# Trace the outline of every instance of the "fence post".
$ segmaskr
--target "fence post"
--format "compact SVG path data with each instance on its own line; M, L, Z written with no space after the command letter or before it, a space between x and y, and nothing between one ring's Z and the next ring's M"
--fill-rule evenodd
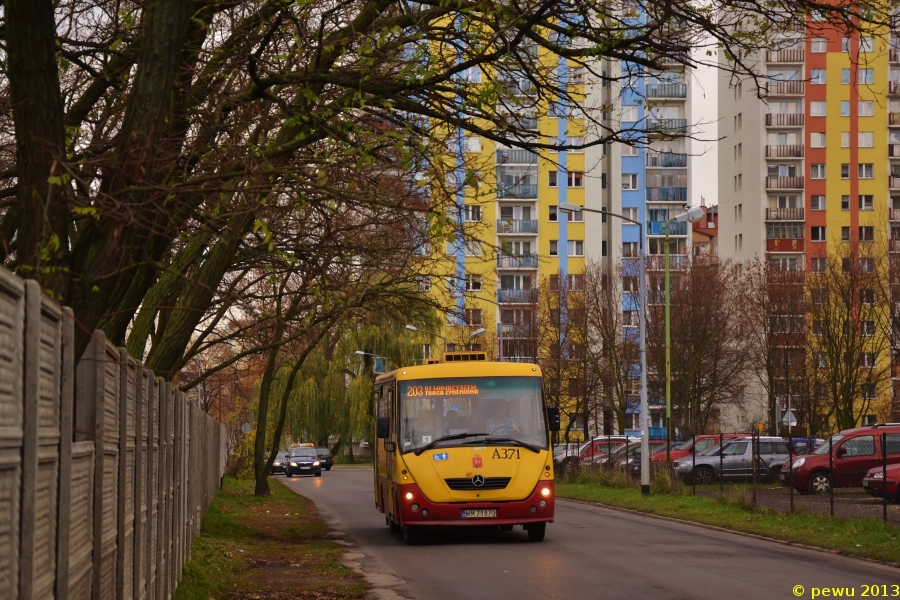
M834 518L834 489L833 466L833 434L829 438L829 471L828 475L829 479L830 511L830 515Z
M724 437L722 433L720 433L719 447L720 467L719 471L720 489L720 494L724 494L724 479L723 475L724 459L723 451L724 447Z
M794 447L792 439L789 438L789 477L788 484L789 482L790 505L790 513L794 513L794 493L793 470L793 463Z
M751 438L751 458L752 480L752 498L751 505L753 509L756 509L757 503L757 482L758 460L759 438L758 432L755 432ZM754 446L754 441L756 442Z
M692 463L690 476L692 488L692 496L696 496L696 482L695 478L696 464L696 435L692 435Z
M168 596L166 572L167 558L167 550L166 546L167 538L166 530L167 516L167 484L168 428L169 384L160 380L159 390L159 451L157 492L158 496L157 521L157 541L156 600L167 600Z
M57 533L56 579L55 596L56 600L68 600L69 583L68 585L70 540L70 520L72 501L71 493L73 461L72 455L74 420L74 315L71 309L63 307L63 317L61 321L61 338L62 342L60 384L60 446L57 515Z
M21 495L19 567L18 581L19 585L18 593L21 600L28 600L35 598L34 579L36 567L37 505L39 428L38 423L40 384L41 304L40 287L36 281L26 280L25 285L24 374L22 401L22 432Z
M148 454L147 422L148 418L148 375L139 363L135 366L134 389L134 426L135 444L134 467L134 509L133 568L133 599L144 600L146 596L146 576L147 570L146 538L148 522L147 487L145 480Z
M886 433L882 433L881 436L882 464L883 503L883 519L886 524L887 521L887 499L888 495L887 468L886 437Z
M149 484L147 490L148 518L148 533L147 556L148 573L147 600L158 600L159 556L160 545L159 538L159 525L160 479L159 475L160 453L160 380L151 373L148 382L148 480Z
M128 600L133 598L134 586L134 491L135 487L134 470L134 445L135 396L134 365L126 350L119 348L117 404L119 408L119 419L118 442L119 448L118 481L117 558L116 596L117 600Z

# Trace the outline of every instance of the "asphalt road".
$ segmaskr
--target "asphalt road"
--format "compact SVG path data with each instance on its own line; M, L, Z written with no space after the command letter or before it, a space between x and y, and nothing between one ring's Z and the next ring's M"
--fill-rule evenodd
M812 598L813 588L852 587L857 598L864 595L863 585L879 584L891 597L900 595L900 569L657 519L558 500L555 523L549 525L544 543L529 543L525 531L497 532L462 530L434 530L427 544L406 547L401 536L391 535L374 505L371 470L335 468L318 478L285 480L291 488L314 501L323 517L341 533L334 534L351 550L347 556L358 563L376 585L376 596L383 598L405 597L420 600L522 600L536 598L596 598L709 599ZM799 596L793 592L797 585L805 587Z

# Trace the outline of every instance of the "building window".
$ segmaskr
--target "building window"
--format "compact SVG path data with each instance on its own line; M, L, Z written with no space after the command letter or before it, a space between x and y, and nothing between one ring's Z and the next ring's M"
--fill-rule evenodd
M621 121L626 122L635 122L639 120L639 113L638 106L622 106Z
M840 140L841 140L840 144L842 148L850 148L850 132L841 132L840 136Z
M552 256L558 256L558 240L551 240L549 243L549 255Z
M465 243L465 256L470 257L482 257L482 245L480 241L476 240L470 240Z
M858 83L862 85L870 85L874 84L874 69L866 68L868 69L858 69Z
M860 272L865 273L874 273L874 258L861 258L858 260L859 268Z
M608 256L608 249L607 242L608 241L604 240L601 243L601 256L604 257Z
M810 164L810 179L825 179L826 174L825 163L818 163L816 164Z
M841 40L841 52L845 53L849 53L850 51L850 38L846 37L842 37Z
M622 310L623 322L623 326L628 327L637 327L639 323L638 321L639 315L638 311L630 310Z
M842 195L841 200L841 210L845 211L849 211L850 197L849 195Z
M841 241L844 242L849 242L850 240L850 228L847 226L842 226L841 229Z
M849 85L850 81L850 69L841 69L841 84L848 85Z
M633 157L638 156L638 147L623 143L620 144L621 148L621 155L624 157Z
M828 302L828 295L827 290L819 288L811 290L812 300L814 304L819 305L826 305Z
M826 148L826 136L824 132L820 133L810 133L810 147L815 148Z
M482 147L481 138L477 136L468 136L465 138L466 146L466 152L472 152L477 153L482 151Z
M548 207L549 212L548 217L550 222L558 222L558 208L555 204Z
M818 211L825 210L826 195L811 195L811 210Z
M638 256L638 246L637 242L623 242L622 247L622 256L628 258L633 258Z
M583 154L584 152L584 148L576 148L584 145L584 137L569 137L566 145L576 147L571 149L568 151L572 153Z
M849 164L841 164L840 167L840 173L841 179L849 179Z
M873 400L877 399L877 389L875 384L863 384L862 387L862 395L864 399L869 400Z
M874 132L858 132L858 147L863 148L870 148L874 147Z
M466 222L477 222L481 221L481 211L482 207L479 205L466 205L464 208L464 218Z
M870 179L874 178L874 163L858 163L858 177L861 179Z
M858 101L858 116L863 117L869 117L874 116L874 101Z
M829 363L827 353L818 352L814 354L814 362L816 368L827 368Z
M465 287L466 291L482 291L482 275L470 274L466 276Z
M639 212L638 208L622 208L622 214L623 216L634 221L638 221L639 217Z
M814 85L826 85L826 69L812 69L810 83Z
M583 187L584 176L583 172L567 172L567 183L569 188L579 188Z
M465 324L472 326L478 326L482 325L482 309L465 309Z
M557 187L558 172L554 170L548 172L548 179L549 187Z
M824 325L822 321L816 321L812 322L812 331L813 335L818 337L823 335L824 331Z
M622 174L622 190L638 190L638 174Z
M815 116L822 117L826 116L826 101L810 101L810 116Z
M870 226L859 226L859 241L863 241L868 242L874 241L874 227Z
M862 36L860 39L859 51L863 53L874 52L874 37Z
M584 256L584 242L581 240L570 240L567 242L568 250L568 256L573 257L579 257Z
M874 210L874 195L859 195L859 210L863 210L868 211Z
M824 273L825 271L827 262L825 258L811 258L811 271L814 273Z
M567 222L583 222L584 218L584 210L578 210L576 211L567 211Z
M840 101L840 116L845 117L850 116L850 101Z
M870 306L875 304L875 294L873 289L862 289L860 292L860 301L862 305L870 305Z
M861 323L862 335L865 337L874 337L876 329L874 321L862 321Z
M812 38L811 43L811 53L827 53L827 38Z
M826 226L812 226L811 229L811 241L816 242L826 242Z

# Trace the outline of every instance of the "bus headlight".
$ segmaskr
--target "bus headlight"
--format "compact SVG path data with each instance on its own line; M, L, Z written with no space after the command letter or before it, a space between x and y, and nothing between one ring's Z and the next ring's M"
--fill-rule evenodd
M551 493L550 489L546 487L541 489L541 495L544 497L549 497Z
M412 500L413 498L413 493L411 492L407 492L405 496L407 500Z

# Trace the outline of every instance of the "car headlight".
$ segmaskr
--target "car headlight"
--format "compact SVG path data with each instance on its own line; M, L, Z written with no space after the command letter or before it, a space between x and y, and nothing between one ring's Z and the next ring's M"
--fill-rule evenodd
M275 461L274 464L274 466L281 466L281 462L279 461Z
M872 478L877 479L883 479L884 477L884 473L881 471L879 471L872 474Z
M320 466L320 462L318 460L314 462L313 461L313 466Z
M795 460L794 460L793 464L793 468L797 468L802 466L805 462L805 458L802 457Z
M291 462L290 465L291 466L295 467L299 465L295 462Z

